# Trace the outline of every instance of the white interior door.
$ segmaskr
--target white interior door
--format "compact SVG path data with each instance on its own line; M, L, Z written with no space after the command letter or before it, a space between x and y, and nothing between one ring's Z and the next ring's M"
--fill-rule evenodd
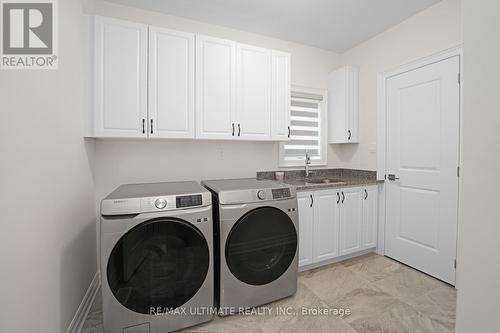
M195 38L194 34L169 30L150 26L149 31L149 131L149 137L176 138L194 138L194 88L195 62L194 58Z
M451 284L455 283L456 234L457 229L458 189L457 169L459 161L459 87L458 76L460 69L458 56L392 77L387 80L387 172L394 175L396 179L387 181L386 255L402 262Z

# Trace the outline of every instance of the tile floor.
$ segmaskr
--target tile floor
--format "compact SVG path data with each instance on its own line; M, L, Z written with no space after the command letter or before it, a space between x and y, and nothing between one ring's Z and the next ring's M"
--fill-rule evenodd
M394 332L398 333L409 332L421 333L428 332L454 332L456 293L454 288L422 273L383 256L369 254L299 274L298 292L292 297L267 305L273 312L265 315L244 315L216 318L210 322L183 330L180 332L227 332L250 333L285 332L305 332L314 333L318 332L355 333ZM97 297L81 333L103 333L102 323L101 300ZM302 309L348 309L352 312L349 316L331 315L304 315ZM274 309L293 308L297 314L289 314L278 315Z

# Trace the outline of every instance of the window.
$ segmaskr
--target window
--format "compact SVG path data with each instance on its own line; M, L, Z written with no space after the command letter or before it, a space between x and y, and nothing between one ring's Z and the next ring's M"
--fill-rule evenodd
M326 145L324 113L326 112L326 93L322 91L293 87L291 97L291 137L290 141L280 143L280 167L304 166L305 160L305 154L309 153L311 161L311 165L326 165Z

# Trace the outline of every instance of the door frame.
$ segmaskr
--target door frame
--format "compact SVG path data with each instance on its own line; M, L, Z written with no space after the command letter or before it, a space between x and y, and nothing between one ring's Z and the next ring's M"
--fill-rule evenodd
M385 181L387 172L387 120L386 85L389 78L429 65L457 56L459 57L460 67L460 75L459 128L459 168L461 168L463 163L462 157L463 123L463 50L462 43L452 47L436 53L415 60L385 71L380 72L377 76L377 181ZM383 182L379 187L379 194L378 239L376 253L385 256L386 211L386 189ZM461 177L458 178L458 205L460 205L461 199ZM455 287L459 285L458 273L456 276ZM459 241L457 234L457 250ZM459 261L457 252L457 267Z

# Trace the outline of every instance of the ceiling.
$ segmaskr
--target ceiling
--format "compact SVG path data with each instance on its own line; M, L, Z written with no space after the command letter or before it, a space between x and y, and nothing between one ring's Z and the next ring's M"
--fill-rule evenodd
M277 38L342 53L393 26L422 10L441 0L106 0L111 2L186 18Z

